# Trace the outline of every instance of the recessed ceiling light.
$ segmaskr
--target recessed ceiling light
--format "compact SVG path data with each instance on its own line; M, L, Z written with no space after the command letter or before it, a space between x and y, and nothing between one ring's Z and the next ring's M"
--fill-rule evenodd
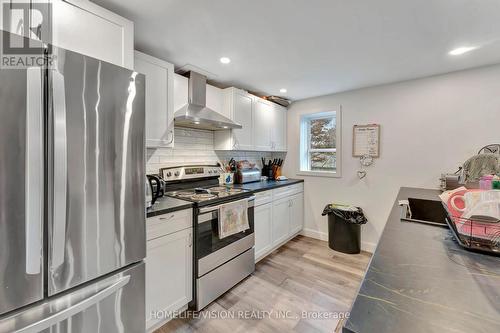
M451 55L455 56L464 54L473 50L477 49L477 47L461 47L454 49L449 52L449 55Z
M287 89L283 88L281 88L280 91L280 93L287 93Z
M231 59L227 57L221 57L220 60L221 63L224 64L229 64L231 61Z
M193 124L198 125L200 124L200 121L194 121Z

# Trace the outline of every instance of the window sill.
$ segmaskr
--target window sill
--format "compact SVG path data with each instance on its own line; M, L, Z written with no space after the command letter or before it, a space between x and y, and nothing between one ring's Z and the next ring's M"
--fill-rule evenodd
M304 176L324 177L333 178L341 178L341 173L339 172L332 172L312 171L305 171L301 170L297 172L297 175Z

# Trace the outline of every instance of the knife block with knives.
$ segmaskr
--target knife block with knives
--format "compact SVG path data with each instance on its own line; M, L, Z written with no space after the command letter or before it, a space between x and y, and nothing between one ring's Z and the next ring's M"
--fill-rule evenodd
M273 160L269 160L268 164L264 158L261 159L262 163L262 175L268 177L268 179L276 180L277 178L281 176L281 172L283 161L283 159L279 159L279 158Z

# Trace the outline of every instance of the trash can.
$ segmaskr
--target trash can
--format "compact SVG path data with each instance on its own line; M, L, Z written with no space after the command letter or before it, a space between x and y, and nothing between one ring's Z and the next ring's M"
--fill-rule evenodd
M361 225L368 223L361 207L333 204L329 204L324 209L322 216L328 215L328 231L329 247L333 250L349 254L357 254L361 252Z

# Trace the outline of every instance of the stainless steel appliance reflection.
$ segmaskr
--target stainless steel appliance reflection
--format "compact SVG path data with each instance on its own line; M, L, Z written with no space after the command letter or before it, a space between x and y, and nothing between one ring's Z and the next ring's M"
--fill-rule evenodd
M196 310L201 310L232 287L254 271L254 202L255 198L250 191L237 188L218 186L219 170L217 166L185 166L160 169L160 173L166 180L166 195L194 202L194 227L195 231L194 254L194 298L190 306ZM222 238L218 234L218 228L220 221L220 209L229 204L241 200L248 200L248 214L249 228L241 232Z
M145 323L144 280L145 233L144 75L73 52L53 47L55 68L0 69L0 100L2 104L0 115L0 237L0 332L140 332L144 331Z

